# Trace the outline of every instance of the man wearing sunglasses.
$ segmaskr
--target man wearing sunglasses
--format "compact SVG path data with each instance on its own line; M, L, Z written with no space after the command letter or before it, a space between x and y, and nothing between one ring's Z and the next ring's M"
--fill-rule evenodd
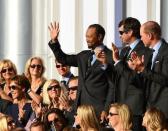
M61 77L61 81L60 81L66 88L68 86L69 80L69 79L74 77L75 76L71 73L70 68L71 67L60 63L56 60L55 59L56 68L58 72Z
M146 47L145 47L143 43L140 39L140 23L136 18L128 17L128 18L121 20L118 26L119 31L119 35L124 46L119 55L118 51L119 52L117 48L113 43L112 47L113 53L113 58L115 62L115 67L118 78L115 82L116 82L116 102L121 103L123 103L129 105L129 106L133 112L133 130L139 131L143 130L141 125L142 121L142 115L145 108L145 103L144 84L142 78L138 75L140 74L135 73L129 68L128 63L129 60L132 52L137 52L138 56L142 56L145 52Z
M111 53L112 53L103 43L105 32L104 28L101 25L97 24L93 24L89 26L86 32L86 39L88 47L91 50L86 50L81 52L77 54L71 55L65 54L61 49L61 47L58 40L59 30L59 24L55 22L48 27L50 32L51 40L49 43L49 45L53 52L57 60L63 64L65 64L71 66L78 67L79 74L78 93L77 91L76 107L83 104L88 104L92 105L95 109L98 117L102 116L101 118L105 115L104 111L107 110L107 109L110 104L112 100L112 94L113 86L112 82L108 79L108 71L109 67L113 66L113 63ZM107 55L107 64L105 65L101 64L97 59L94 53L96 48L101 48L101 53L103 53Z

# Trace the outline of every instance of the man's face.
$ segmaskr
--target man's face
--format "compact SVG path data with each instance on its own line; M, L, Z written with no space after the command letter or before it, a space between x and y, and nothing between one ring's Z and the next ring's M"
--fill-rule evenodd
M141 39L146 47L150 47L150 35L146 33L145 34L144 27L145 26L141 26L140 31Z
M75 100L76 98L78 85L78 80L77 79L75 80L70 81L68 85L69 91L69 97L71 100Z
M56 68L59 74L64 77L70 72L70 67L65 65L63 65L60 63L56 62Z
M120 28L119 26L119 36L121 40L124 44L128 44L130 42L131 34L130 35L131 32L130 31L126 32L124 30L123 24Z
M94 49L98 43L99 45L100 43L100 42L96 33L96 29L94 28L88 28L86 34L86 41L88 45L89 50L90 49Z

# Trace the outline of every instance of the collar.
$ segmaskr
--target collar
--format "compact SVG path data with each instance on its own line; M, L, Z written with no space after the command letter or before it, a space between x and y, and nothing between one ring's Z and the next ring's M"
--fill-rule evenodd
M67 83L70 78L72 74L70 71L64 78L62 75L62 80L65 80Z
M161 46L161 41L160 39L152 49L156 52L158 52L158 51Z
M136 39L134 42L129 45L132 51L134 48L135 48L138 43L139 43L140 39Z

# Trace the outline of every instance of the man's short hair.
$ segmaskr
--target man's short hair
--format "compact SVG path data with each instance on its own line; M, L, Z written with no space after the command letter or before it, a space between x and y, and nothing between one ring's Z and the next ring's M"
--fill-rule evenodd
M120 27L123 25L124 30L122 31L127 32L130 30L134 31L133 32L133 36L137 38L141 38L140 33L140 29L141 25L138 19L131 17L127 17L129 18L124 19L118 23L120 24L117 26Z
M100 36L102 36L101 40L103 41L105 34L105 29L99 24L93 24L88 27L89 28L95 28L96 30L97 37L98 36L102 35Z

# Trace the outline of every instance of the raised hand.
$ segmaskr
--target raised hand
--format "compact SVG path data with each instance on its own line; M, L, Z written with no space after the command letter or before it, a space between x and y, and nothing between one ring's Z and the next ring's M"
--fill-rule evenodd
M107 64L107 59L105 53L102 49L102 48L97 47L97 49L96 47L94 51L95 53L97 61L98 60L103 64Z
M119 51L117 47L116 47L114 43L112 43L112 57L115 62L117 62L119 59Z
M48 28L50 32L50 36L52 41L57 41L60 29L59 31L59 25L58 21L57 24L55 20L52 24L51 22L49 27L48 25Z
M131 55L131 57L129 61L128 62L128 66L133 70L137 71L138 72L142 72L144 69L144 55L142 56L138 56L136 52L132 52Z

